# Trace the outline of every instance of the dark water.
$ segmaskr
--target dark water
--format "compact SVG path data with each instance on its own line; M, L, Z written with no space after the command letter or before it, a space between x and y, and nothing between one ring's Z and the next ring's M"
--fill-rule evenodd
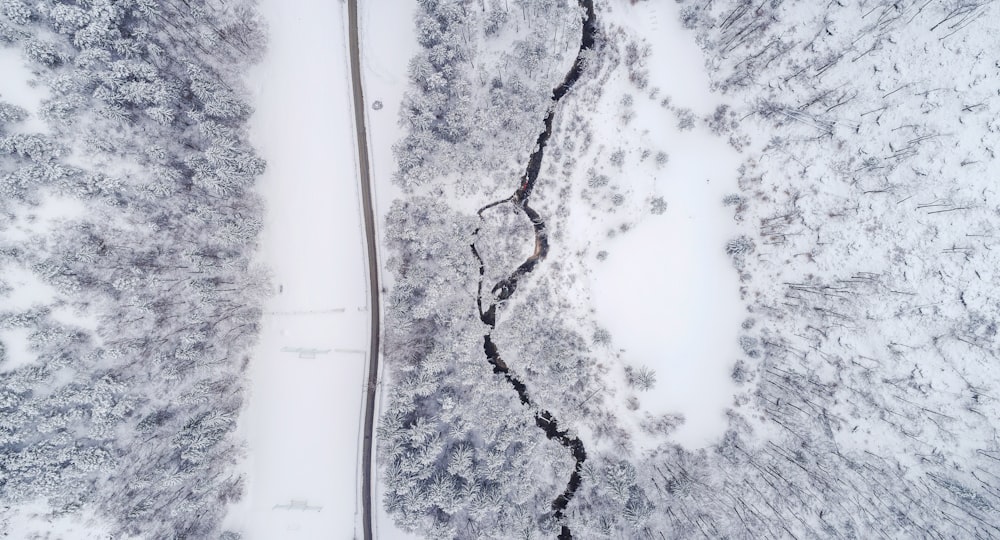
M535 148L529 158L525 172L521 177L519 186L512 197L486 205L477 212L482 220L484 211L501 204L510 203L522 210L532 223L535 237L535 251L507 277L495 284L490 291L493 299L484 311L483 300L483 280L485 276L485 266L474 241L471 247L473 254L478 261L480 278L478 286L477 303L481 321L492 329L496 326L496 306L509 299L515 293L519 279L529 273L547 256L549 247L546 228L543 218L529 206L529 199L538 177L547 143L551 135L553 122L558 103L573 87L585 69L585 51L593 49L596 31L596 19L593 0L579 0L579 5L587 11L583 23L580 49L572 67L563 80L552 92L552 103L544 120L544 130L537 136ZM559 429L557 420L548 411L539 409L535 416L536 425L545 432L547 438L555 440L570 450L576 462L566 488L552 503L553 518L562 520L564 511L581 483L580 471L587 456L583 442L577 437L570 437L567 431ZM525 384L512 374L504 361L490 335L486 334L484 338L484 352L495 373L503 375L517 393L522 404L534 407ZM558 539L572 539L571 530L563 524ZM473 234L478 237L479 228Z

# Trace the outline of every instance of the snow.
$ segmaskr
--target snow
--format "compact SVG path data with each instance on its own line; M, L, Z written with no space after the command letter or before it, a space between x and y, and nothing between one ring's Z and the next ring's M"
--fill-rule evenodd
M45 283L34 273L23 267L15 265L0 266L0 281L12 289L6 296L0 295L0 304L5 311L22 312L52 304L59 295L55 288ZM4 350L0 357L0 373L10 371L31 364L37 360L37 356L30 349L28 338L33 329L27 328L10 328L0 330L0 345Z
M368 334L368 299L355 137L352 123L346 4L307 0L291 10L276 0L264 0L259 9L270 27L269 51L264 61L249 77L257 109L251 124L251 139L269 165L259 189L268 206L261 247L262 259L274 271L273 283L280 292L270 301L253 364L250 402L241 428L248 439L248 496L227 518L227 527L244 532L246 538L335 538L361 534L360 447L366 374ZM387 0L361 3L363 72L366 95L378 230L397 191L390 183L395 164L391 146L400 136L398 110L407 83L406 66L416 47L412 19L414 1L405 10ZM378 538L410 538L384 516L376 483L377 533ZM370 107L376 99L384 104L378 111Z
M84 309L67 305L62 305L53 308L51 314L52 319L60 323L71 326L75 326L87 330L96 340L98 333L99 319L93 314L89 313Z
M30 364L36 359L30 348L29 337L33 329L25 328L12 328L0 330L0 345L3 348L0 357L4 362L0 365L0 373L14 370Z
M42 101L48 94L43 87L33 85L34 75L23 59L19 49L10 47L0 47L0 72L3 76L0 80L0 101L21 107L29 112L29 117L19 123L3 125L5 131L22 133L47 131L45 124L37 115ZM20 205L11 207L13 211L9 224L3 231L5 241L13 243L27 241L34 237L43 236L66 220L77 218L83 214L83 204L66 197L51 195L44 198L38 206L32 207ZM40 280L34 273L13 264L0 265L0 284L5 284L11 288L7 295L0 293L0 303L4 310L20 311L51 304L58 296L57 290ZM27 337L31 333L26 329L11 329L0 332L0 341L5 349L5 358L0 370L6 371L29 364L36 359L29 349Z
M687 420L672 436L672 440L688 448L700 448L715 442L727 426L724 410L731 405L736 388L728 375L738 355L737 332L744 313L736 272L724 251L725 242L737 235L731 211L722 205L723 195L735 192L739 154L700 124L692 131L678 131L676 119L655 101L641 98L635 100L634 129L645 143L667 151L671 159L649 182L640 171L626 170L622 175L634 193L663 197L669 206L664 214L642 216L629 232L599 241L596 249L608 251L608 259L592 264L591 288L598 323L610 331L614 346L623 350L622 359L629 365L646 365L658 372L655 389L638 395L641 414L683 413ZM681 29L677 16L678 6L673 2L647 3L618 9L610 18L650 42L650 87L659 87L661 96L669 96L674 107L691 109L699 117L710 114L719 103L709 90L708 77L692 33ZM618 138L613 122L600 122L598 140L612 142Z
M342 538L360 534L359 455L369 328L363 234L351 108L350 79L346 41L346 5L340 2L302 1L293 8L278 0L262 0L259 10L270 26L269 50L263 62L248 76L257 111L251 121L251 141L269 164L258 186L267 208L261 243L261 259L272 269L276 294L267 305L260 340L251 363L251 391L240 429L248 439L247 460L248 489L245 500L232 509L225 525L251 539L291 539Z
M38 501L18 505L14 508L4 507L5 513L0 514L0 532L4 538L50 540L72 539L77 540L103 540L114 537L124 540L131 540L133 537L113 536L109 533L110 527L105 526L95 514L89 510L53 517L51 506L45 501Z
M24 108L29 112L30 116L21 123L5 126L6 130L16 132L47 132L46 124L37 116L41 103L47 96L48 92L44 87L32 85L35 76L22 57L20 50L16 48L0 46L0 71L3 75L0 79L0 102L4 102Z
M392 176L396 169L396 161L391 146L405 134L398 121L403 94L408 85L407 69L410 60L418 49L413 18L417 5L415 0L367 0L359 2L362 74L365 95L368 102L365 113L369 136L373 198L375 204L377 236L380 245L383 240L381 228L393 200L401 196L401 192L392 182ZM420 537L400 531L384 510L380 477L373 476L373 509L376 519L374 534L378 539L395 540L415 539ZM380 415L383 393L388 383L388 367L381 365L376 422ZM379 279L384 291L392 287L391 274L382 272L379 267ZM382 109L375 110L372 106L376 100L382 103ZM383 261L383 250L379 245L379 259ZM378 475L377 463L372 474Z
M393 201L402 196L402 191L391 181L397 167L392 146L406 134L399 122L399 109L409 82L407 73L409 62L419 47L415 37L414 16L417 4L415 0L367 0L359 2L359 13L361 29L361 47L362 77L367 106L365 111L369 137L373 196L377 216L376 227L379 231ZM385 289L391 288L392 273L384 274L380 270L380 281ZM376 111L372 105L378 100L383 107ZM379 244L383 240L379 233Z
M4 310L15 311L25 311L52 303L58 295L58 291L50 285L45 283L33 272L21 266L11 265L4 268L4 273L0 276L12 289L8 296L4 297L3 302Z
M69 221L80 219L86 216L87 208L82 201L66 196L52 194L43 197L37 206L30 207L20 206L12 224L4 230L6 240L16 242L27 241L33 237L43 238Z

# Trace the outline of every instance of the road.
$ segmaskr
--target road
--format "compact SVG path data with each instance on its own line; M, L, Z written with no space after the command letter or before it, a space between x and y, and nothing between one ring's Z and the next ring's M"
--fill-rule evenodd
M348 0L348 36L354 112L363 209L364 224L367 252L367 268L370 296L370 335L368 377L366 391L363 446L362 485L363 527L365 540L373 540L372 488L371 477L372 468L374 415L379 366L380 322L380 289L378 277L374 207L371 191L372 182L370 172L367 129L365 121L365 101L362 88L359 37L358 0Z

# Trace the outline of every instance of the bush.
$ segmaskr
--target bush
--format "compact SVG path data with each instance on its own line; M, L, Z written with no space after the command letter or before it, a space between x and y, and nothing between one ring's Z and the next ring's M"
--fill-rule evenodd
M661 215L665 212L667 208L667 204L663 197L656 197L650 200L651 209L651 213L655 215Z
M630 387L636 388L641 391L646 391L651 389L655 386L656 380L656 375L654 370L646 366L635 367L627 366L625 368L626 379Z
M610 343L611 335L609 331L603 328L595 328L593 335L593 342L596 344L606 344Z
M675 114L677 118L678 122L677 126L680 131L687 131L693 129L695 124L695 114L689 109L685 108L675 110Z
M620 149L612 153L610 160L611 164L619 168L621 168L624 164L625 158L625 154L624 150Z
M744 235L738 237L729 241L726 245L726 252L728 255L736 257L751 253L755 250L755 245L753 241Z

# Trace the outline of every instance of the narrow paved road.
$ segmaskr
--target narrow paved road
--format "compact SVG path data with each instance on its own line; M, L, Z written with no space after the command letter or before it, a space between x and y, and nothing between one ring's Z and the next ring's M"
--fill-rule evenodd
M373 452L373 434L376 394L379 364L380 312L380 288L378 278L374 208L371 192L371 182L367 130L365 120L365 102L361 80L358 13L358 0L348 0L349 46L356 134L367 251L367 261L370 297L371 333L370 338L368 376L366 393L363 448L362 495L364 540L373 539L372 489L371 476Z

